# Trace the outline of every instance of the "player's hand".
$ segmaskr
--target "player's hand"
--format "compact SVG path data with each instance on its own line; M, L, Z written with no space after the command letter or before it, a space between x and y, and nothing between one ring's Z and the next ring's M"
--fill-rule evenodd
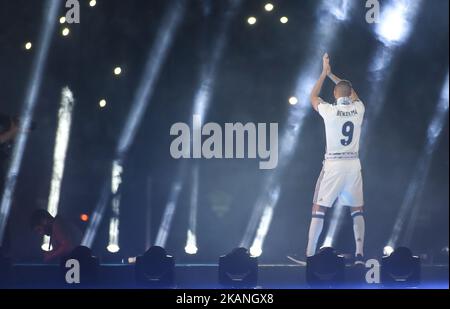
M329 61L329 57L328 53L325 53L323 57L323 69L322 73L326 75L332 74L331 73L331 67Z

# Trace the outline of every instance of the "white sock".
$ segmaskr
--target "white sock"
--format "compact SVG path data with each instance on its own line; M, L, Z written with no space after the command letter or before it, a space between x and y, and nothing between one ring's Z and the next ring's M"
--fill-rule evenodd
M351 215L353 219L353 226L355 241L356 247L356 251L355 256L359 254L363 256L364 256L363 251L364 244L365 224L363 213L362 211L351 212L353 213Z
M308 242L306 256L309 257L315 255L316 248L318 240L322 231L324 223L324 219L325 213L321 212L316 212L312 217L309 232L308 238Z

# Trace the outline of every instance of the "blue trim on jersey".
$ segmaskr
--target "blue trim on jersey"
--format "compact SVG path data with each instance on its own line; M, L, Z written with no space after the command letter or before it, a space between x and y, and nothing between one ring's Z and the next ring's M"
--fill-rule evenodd
M361 211L357 211L359 212L352 213L351 216L353 218L357 217L358 216L363 216L363 212Z

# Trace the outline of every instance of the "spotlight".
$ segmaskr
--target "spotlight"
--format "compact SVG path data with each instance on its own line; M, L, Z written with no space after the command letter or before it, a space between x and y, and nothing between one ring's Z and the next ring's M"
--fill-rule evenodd
M270 3L267 3L264 7L264 9L268 12L269 12L273 11L274 7L274 5Z
M109 244L107 247L107 251L111 253L116 253L120 251L120 247L116 244Z
M138 256L136 259L135 271L136 283L141 286L156 288L169 288L174 286L175 276L175 261L173 257L167 254L167 252L161 247L157 246L153 246L142 256Z
M84 222L87 222L89 220L89 216L86 214L81 214L80 216L80 220Z
M61 98L60 107L58 111L58 124L56 132L55 143L54 147L52 175L48 200L47 210L52 216L56 216L58 212L60 196L61 194L61 185L63 178L67 152L70 139L70 135L73 111L75 104L73 93L68 87L63 87L61 94ZM51 248L50 239L48 236L44 236L43 244L42 245L45 251Z
M286 17L284 16L280 18L280 22L283 24L284 24L288 23L289 19Z
M384 286L399 287L416 287L420 284L421 270L421 262L419 257L413 256L411 250L405 247L399 247L391 253L391 255L387 257L383 257L381 265L381 281Z
M59 20L60 24L64 24L66 22L66 18L67 17L63 16L62 17L61 16Z
M389 246L385 246L383 250L383 255L386 256L390 256L394 250L393 247L388 245Z
M257 257L261 256L262 252L262 248L261 247L253 246L252 246L249 251L250 251L251 256L256 257Z
M32 43L31 42L27 42L25 45L25 48L26 50L30 50L32 47Z
M391 2L385 6L381 14L381 22L377 24L375 30L378 37L385 45L389 46L401 43L405 41L409 35L412 29L412 22L420 6L420 2L410 3L406 0L396 0Z
M120 250L119 243L119 220L117 210L117 203L114 203L114 199L113 202L113 210L113 214L110 220L109 231L109 242L107 248L107 250L111 253L116 253Z
M99 101L99 107L102 108L106 107L107 103L108 102L104 99L103 99Z
M268 189L267 194L269 195L264 195L264 207L263 212L260 218L258 226L252 244L250 248L250 253L255 257L259 257L262 253L263 245L269 230L270 224L272 220L275 208L277 204L280 194L280 185L276 185L272 190L272 188ZM242 242L241 247L245 246L246 242Z
M325 247L320 249L316 255L307 258L306 279L307 283L312 287L333 288L343 284L344 283L345 261L344 257L337 254L333 248L329 247Z
M297 97L290 97L289 100L289 104L294 105L295 105L299 102L298 101Z
M253 25L256 24L257 20L255 17L249 17L247 20L247 21L249 25Z
M122 71L121 67L118 67L114 68L114 74L118 76L119 75L123 72Z
M221 256L219 260L219 283L225 287L238 288L252 288L256 287L258 278L258 261L257 257L251 257L247 249L243 248L236 248L230 253L224 256Z
M68 36L70 33L70 29L68 28L64 28L62 31L62 35L64 36Z
M195 255L197 253L198 249L196 245L194 244L187 244L185 247L185 252L190 255Z
M65 257L61 259L60 267L61 271L61 277L63 285L71 287L76 286L77 288L81 288L92 287L98 283L99 267L99 260L95 257L92 256L92 251L88 247L82 246L77 246L71 253ZM70 268L75 266L71 263L74 259L79 265L79 278L72 278L75 279L79 279L79 283L75 284L68 282L67 278ZM75 273L74 276L78 276Z
M96 0L92 0L89 2L89 6L92 7L96 6Z
M179 171L177 177L179 178L177 182L173 184L170 192L169 199L167 202L159 229L154 244L158 246L164 247L166 243L172 223L176 208L178 203L178 199L182 190L183 186L181 180L184 175L184 166L183 164Z

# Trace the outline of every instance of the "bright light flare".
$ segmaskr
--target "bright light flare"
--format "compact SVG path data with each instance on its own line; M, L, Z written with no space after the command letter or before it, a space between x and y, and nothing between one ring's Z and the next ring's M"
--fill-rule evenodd
M257 21L258 20L254 17L250 17L247 19L247 23L250 25L255 25Z
M259 257L262 253L262 248L266 237L270 227L276 205L277 205L280 194L280 187L278 184L269 194L267 202L264 206L264 210L254 239L251 247L250 248L250 252L252 256Z
M383 250L383 255L386 256L390 256L394 251L393 247L388 245L389 246L385 246Z
M111 253L116 253L120 251L120 247L116 244L111 244L107 246L107 251Z
M190 230L188 232L187 239L187 243L185 247L185 252L190 255L195 255L198 251L197 243L195 234Z
M70 34L70 29L68 28L64 28L61 33L62 35L66 37L67 36Z
M270 12L274 10L274 5L271 3L266 3L264 7L265 11Z
M298 104L298 98L296 97L290 97L288 101L289 101L289 104L294 105Z
M104 99L103 99L99 101L99 107L101 108L105 108L107 104L107 101Z
M66 155L70 136L70 132L72 120L72 114L75 100L71 91L67 86L62 91L62 96L60 106L58 113L58 125L56 135L53 159L53 171L47 209L52 216L57 216L59 201L60 197L61 183L63 179ZM50 241L49 237L45 236L43 242L43 246L47 248Z
M120 67L115 67L113 71L115 73L113 74L117 76L120 75L122 72L122 68Z
M387 46L395 45L403 43L408 37L412 29L412 23L421 1L398 0L394 0L385 6L380 15L380 22L376 24L375 32L378 36L379 40L383 42Z

